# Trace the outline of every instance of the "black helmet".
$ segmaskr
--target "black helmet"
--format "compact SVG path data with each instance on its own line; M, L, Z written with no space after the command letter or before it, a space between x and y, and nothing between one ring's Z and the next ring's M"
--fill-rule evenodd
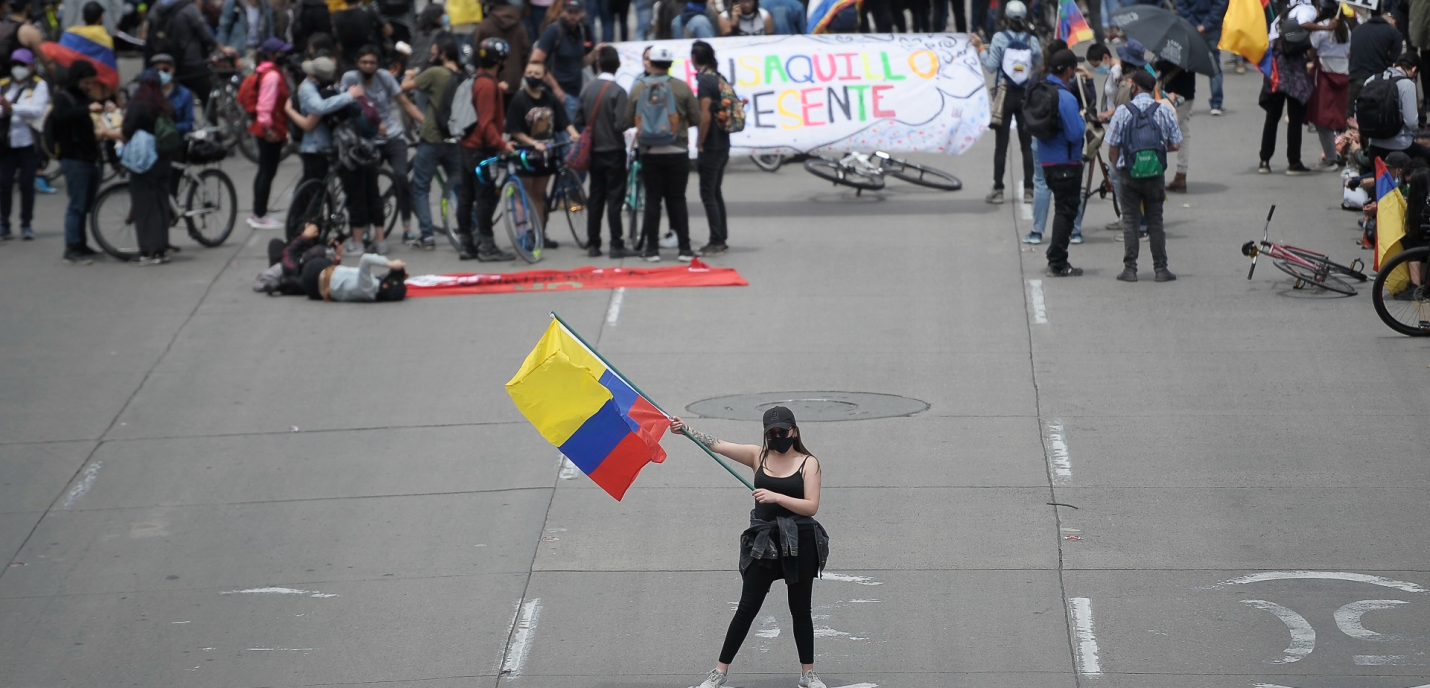
M476 60L478 66L486 68L494 67L507 58L510 52L510 45L504 40L497 37L489 37L482 41L477 51Z

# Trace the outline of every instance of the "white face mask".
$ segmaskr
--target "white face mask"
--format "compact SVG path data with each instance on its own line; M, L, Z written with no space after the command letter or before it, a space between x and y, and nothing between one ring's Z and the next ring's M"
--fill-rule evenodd
M27 79L30 74L29 70L27 67L19 65L14 65L11 70L12 76L15 81L21 81Z

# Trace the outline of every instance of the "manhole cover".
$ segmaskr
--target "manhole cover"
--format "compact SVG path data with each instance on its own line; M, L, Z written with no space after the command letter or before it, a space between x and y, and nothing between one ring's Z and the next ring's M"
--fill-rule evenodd
M768 408L779 405L789 407L799 422L830 422L908 416L929 409L928 403L915 399L887 394L852 392L767 392L720 397L694 402L686 410L703 417L748 421L760 421Z

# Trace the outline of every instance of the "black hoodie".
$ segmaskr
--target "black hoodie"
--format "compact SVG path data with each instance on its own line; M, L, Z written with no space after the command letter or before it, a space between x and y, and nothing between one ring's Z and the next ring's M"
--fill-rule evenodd
M157 9L152 11L149 27L150 40L146 47L146 59L157 53L168 53L177 61L176 76L179 80L207 73L206 58L218 48L217 41L198 8L192 0L163 1ZM163 37L157 38L162 31Z
M324 0L302 0L295 13L292 30L294 51L299 54L306 54L308 40L310 36L316 33L326 33L331 34L333 30L331 18L327 4Z
M58 146L61 159L76 159L95 163L99 158L99 148L95 133L95 124L90 115L89 106L93 100L78 87L82 78L95 76L96 70L89 61L79 60L70 67L68 84L56 93L51 118L53 122L54 143Z

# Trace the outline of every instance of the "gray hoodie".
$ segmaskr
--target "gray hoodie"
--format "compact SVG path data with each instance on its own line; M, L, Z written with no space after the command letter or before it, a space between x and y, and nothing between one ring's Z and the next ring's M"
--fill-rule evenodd
M374 302L382 279L388 274L389 270L387 266L388 260L385 256L371 253L362 254L358 267L334 266L329 281L329 299L333 301L346 302Z

